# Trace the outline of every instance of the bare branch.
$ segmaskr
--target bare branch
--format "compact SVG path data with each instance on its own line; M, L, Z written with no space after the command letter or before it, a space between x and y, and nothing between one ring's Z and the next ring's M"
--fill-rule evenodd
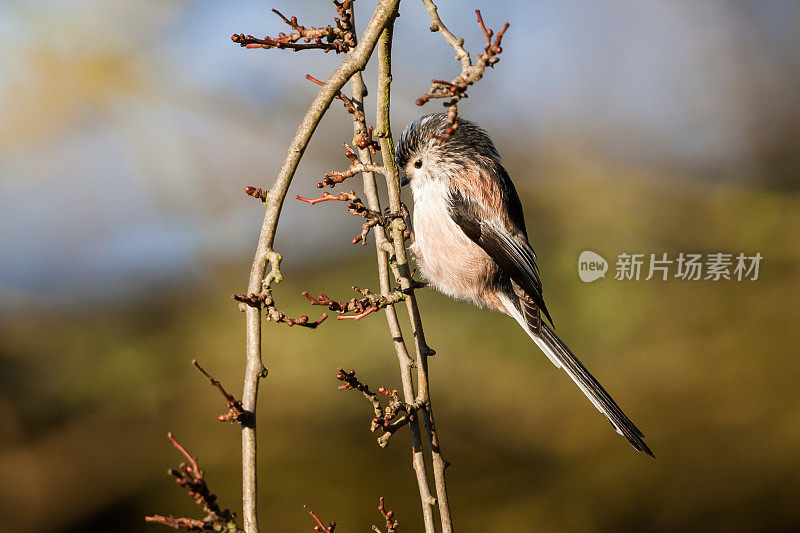
M398 527L399 527L399 523L394 519L394 511L385 509L385 505L384 498L380 497L378 509L382 515L385 521L386 533L395 533ZM372 526L373 531L380 533L384 533L375 525Z
M435 500L430 493L422 447L419 421L415 418L409 421L412 449L412 466L416 475L420 496L425 532L434 533L435 529L432 510ZM413 361L409 356L395 308L391 306L384 309L387 323L400 368L404 398L408 403L414 399L414 393L411 372ZM375 241L379 280L381 293L391 292L389 273L395 268L389 257L393 254L393 248L383 227L377 226L373 232ZM381 213L381 206L377 190L377 185L374 173L366 172L362 173L364 193L369 209ZM351 99L363 111L363 99L367 92L360 72L355 72L350 81L352 94ZM358 158L362 161L371 162L373 153L369 150L364 148L358 148ZM354 137L366 128L365 122L359 122L354 116ZM379 111L378 130L381 124ZM388 110L388 96L385 101ZM389 37L384 34L381 39ZM391 26L386 32L391 32Z
M235 515L228 509L222 509L217 502L217 496L209 490L204 477L204 473L198 463L197 458L191 455L177 440L172 433L168 433L168 437L175 448L181 452L190 464L182 462L177 469L171 469L167 472L176 479L177 485L187 489L190 495L198 505L202 507L206 515L202 520L161 515L153 515L144 518L147 522L163 524L178 529L185 529L189 531L224 531L232 533L242 532L235 523Z
M381 167L368 162L364 162L359 158L348 144L344 141L345 155L351 162L351 166L346 171L334 171L326 173L324 179L316 185L319 189L328 186L332 187L337 184L341 183L345 180L360 173L378 173L385 174L385 170ZM372 151L372 144L376 142L372 140L372 126L368 130L368 141L358 148L370 148ZM358 121L357 117L353 119ZM358 136L358 132L356 132L356 137Z
M335 529L337 525L336 522L332 522L326 527L316 514L306 505L304 505L304 508L316 522L317 524L314 528L314 532L321 532L334 533Z
M386 447L391 437L397 430L415 420L415 414L416 406L410 405L402 401L397 390L379 387L378 393L372 392L367 385L362 383L355 375L355 370L344 371L342 367L338 367L337 379L344 382L344 385L338 386L338 390L359 390L372 405L375 417L371 420L370 431L375 432L380 428L384 433L376 440L381 448ZM380 395L387 396L389 401L386 407L381 406Z
M220 382L203 369L199 364L196 359L192 359L192 364L210 381L211 385L217 388L226 400L226 405L228 409L228 414L219 415L218 419L223 422L236 422L245 423L247 418L241 402L235 399L235 397L226 391Z
M159 523L173 528L174 529L183 529L189 531L202 531L207 530L203 521L196 519L181 517L175 517L171 515L152 515L145 517L145 521L149 523Z
M410 378L410 373L403 374L406 402L420 406L431 451L432 460L439 513L443 533L451 533L453 529L445 478L445 461L442 455L433 419L433 413L430 399L427 357L436 353L426 343L419 311L414 293L412 289L405 300L415 346L418 394L414 400L409 400L408 393L414 388L406 385L405 380ZM384 159L383 165L387 170L386 180L389 194L390 208L398 213L401 208L398 170L394 160L394 156L389 113L390 102L392 29L390 25L382 36L378 46L379 64L378 110L377 117L378 135L381 145L381 152ZM408 291L413 285L403 235L406 223L396 218L392 224L392 242L395 254L396 274L403 290ZM434 5L429 0L425 0L426 4Z
M334 97L342 101L347 112L354 115L358 112L352 101L346 96L342 92L337 92ZM320 86L324 86L324 82L321 81L314 77L309 74L306 74L306 79Z
M385 227L389 219L405 215L401 214L394 214L388 213L384 215L374 210L367 208L359 197L355 195L355 191L352 190L348 193L340 192L335 195L325 192L318 198L310 199L302 197L298 195L296 199L313 205L326 201L338 201L347 202L347 208L352 214L363 217L367 220L362 226L362 233L351 240L354 245L360 242L365 245L367 236L369 232L373 227L378 226Z
M395 291L384 295L372 293L371 291L353 286L353 290L361 293L365 297L361 298L353 298L348 301L335 301L330 299L324 294L320 294L316 299L310 296L308 292L303 291L302 295L308 299L314 305L322 305L327 306L330 310L339 314L338 319L353 319L357 321L373 312L386 308L406 299L407 295L400 291ZM345 315L350 312L357 314L354 315Z
M448 110L449 126L442 136L431 135L440 140L445 140L453 135L458 126L458 101L468 96L466 92L468 87L480 80L483 76L487 67L492 67L500 60L496 56L502 52L501 44L502 38L510 25L507 21L502 28L495 36L493 30L486 28L480 10L476 10L477 22L485 38L484 52L476 56L476 61L474 65L470 56L463 46L465 40L456 38L444 24L439 17L437 8L432 0L423 0L431 19L431 31L438 31L456 52L456 59L462 62L462 71L457 77L450 81L433 79L431 87L423 96L416 100L416 104L420 106L432 99L445 98L449 99L444 105Z
M321 49L326 53L333 50L337 53L346 52L355 46L356 39L351 18L347 14L353 0L344 0L340 2L334 1L337 11L342 18L335 18L335 25L329 25L325 27L306 27L299 24L296 17L287 18L275 8L271 10L295 31L289 34L281 32L278 37L271 37L257 38L251 35L237 34L232 35L232 41L245 48L284 49L291 49L295 51L313 49Z
M239 294L234 294L230 297L235 300L250 307L260 309L265 308L267 312L266 316L266 320L284 323L291 327L297 325L312 329L316 328L327 319L327 314L323 313L316 321L310 322L308 316L304 315L295 319L289 317L275 307L274 300L270 293L263 293L259 294L251 293L249 295Z
M338 367L337 372L337 379L345 383L337 388L340 390L357 390L361 392L368 401L372 404L375 416L380 418L383 414L383 410L378 395L370 390L368 386L360 382L355 374L355 370L351 370L348 372L344 371L342 367Z

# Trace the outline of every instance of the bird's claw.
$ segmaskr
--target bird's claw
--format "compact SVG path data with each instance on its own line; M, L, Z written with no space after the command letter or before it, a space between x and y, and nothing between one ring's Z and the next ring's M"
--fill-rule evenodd
M409 210L405 204L401 203L399 209L393 212L390 207L386 207L383 212L383 215L386 220L399 219L403 220L408 230L408 234L414 242L414 233Z
M401 292L406 295L411 295L415 289L426 288L431 285L427 282L418 281L412 279L409 287L400 291Z

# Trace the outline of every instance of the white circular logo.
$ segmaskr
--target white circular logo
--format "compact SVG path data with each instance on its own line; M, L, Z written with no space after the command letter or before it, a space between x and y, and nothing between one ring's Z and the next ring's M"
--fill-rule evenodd
M600 278L604 278L608 268L608 263L602 256L592 251L585 250L581 253L578 260L578 270L580 279L584 282L592 282Z

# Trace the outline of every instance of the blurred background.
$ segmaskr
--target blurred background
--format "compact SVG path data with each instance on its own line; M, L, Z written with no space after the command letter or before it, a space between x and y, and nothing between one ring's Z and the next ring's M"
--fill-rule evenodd
M472 10L481 8L489 28L511 21L501 60L460 106L462 116L478 121L493 135L523 200L529 233L541 260L546 298L560 333L645 433L658 459L649 461L616 435L565 375L555 370L511 320L423 290L419 297L428 340L439 354L431 360L433 398L446 457L454 518L461 531L796 531L800 526L800 364L797 359L800 283L800 3L788 1L497 1L441 2L440 15L474 54L483 44ZM334 13L328 1L267 0L13 0L0 3L0 315L0 507L6 528L22 531L156 531L142 517L154 513L199 516L199 510L164 472L182 459L165 438L170 430L199 458L223 505L240 511L239 430L216 421L223 400L189 364L194 357L240 396L244 347L243 317L228 295L244 290L264 207L241 193L245 185L270 186L296 126L317 90L303 75L325 79L343 57L315 52L244 50L230 42L231 33L274 34L287 29L268 9L274 7L308 25L328 24ZM377 498L384 495L406 532L422 530L405 430L381 451L368 431L371 409L357 393L337 391L336 366L355 368L367 384L399 387L397 367L382 315L358 322L330 320L316 331L265 324L264 351L269 374L260 393L260 507L264 531L310 531L314 525L301 507L305 503L346 531L365 531L378 520ZM299 291L351 298L351 284L377 288L373 249L348 244L362 224L338 205L309 206L287 199L275 247L285 256L276 296L286 313L315 315ZM762 253L758 281L579 281L576 258L588 248L613 261L618 253ZM396 27L393 119L395 133L421 113L441 110L439 102L414 106L433 78L451 79L460 71L450 48L433 33L421 2L406 1ZM335 102L309 147L289 194L312 195L323 172L347 166L340 143L353 137L350 120ZM357 0L357 21L362 28L374 3ZM374 64L365 77L374 88Z

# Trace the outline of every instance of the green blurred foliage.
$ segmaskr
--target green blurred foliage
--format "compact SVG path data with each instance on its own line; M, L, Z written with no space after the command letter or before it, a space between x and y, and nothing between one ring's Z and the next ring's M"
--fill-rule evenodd
M445 455L453 464L447 472L455 519L460 531L790 531L799 527L800 401L798 353L800 226L797 194L695 182L677 175L653 175L645 170L563 160L537 169L543 177L520 184L529 230L541 260L546 296L560 333L646 434L657 460L633 452L562 373L554 369L513 321L424 289L419 297L428 340L438 353L431 361L433 397ZM142 531L146 513L198 514L192 503L164 472L181 460L164 435L171 430L200 460L223 505L239 510L240 457L238 428L215 421L224 408L222 397L189 365L195 357L238 396L243 368L243 317L227 295L244 287L249 260L243 256L238 264L220 266L215 282L189 291L165 289L149 303L124 302L71 312L32 309L0 323L0 470L0 502L6 526L23 531ZM310 531L313 525L301 506L308 503L324 520L336 520L343 531L365 530L378 521L377 499L384 495L407 533L422 528L406 430L400 431L383 451L368 430L371 408L357 393L337 390L336 367L355 368L370 386L399 387L397 365L382 314L358 322L329 320L315 331L265 323L264 354L269 376L261 385L259 417L260 506L265 531ZM593 249L612 261L619 252L760 252L764 258L758 281L615 281L612 277L586 285L577 278L577 257L583 249ZM277 294L281 307L290 314L315 314L299 291L349 298L351 285L376 287L376 275L370 262L325 262L324 251L315 267L299 267L287 256Z

